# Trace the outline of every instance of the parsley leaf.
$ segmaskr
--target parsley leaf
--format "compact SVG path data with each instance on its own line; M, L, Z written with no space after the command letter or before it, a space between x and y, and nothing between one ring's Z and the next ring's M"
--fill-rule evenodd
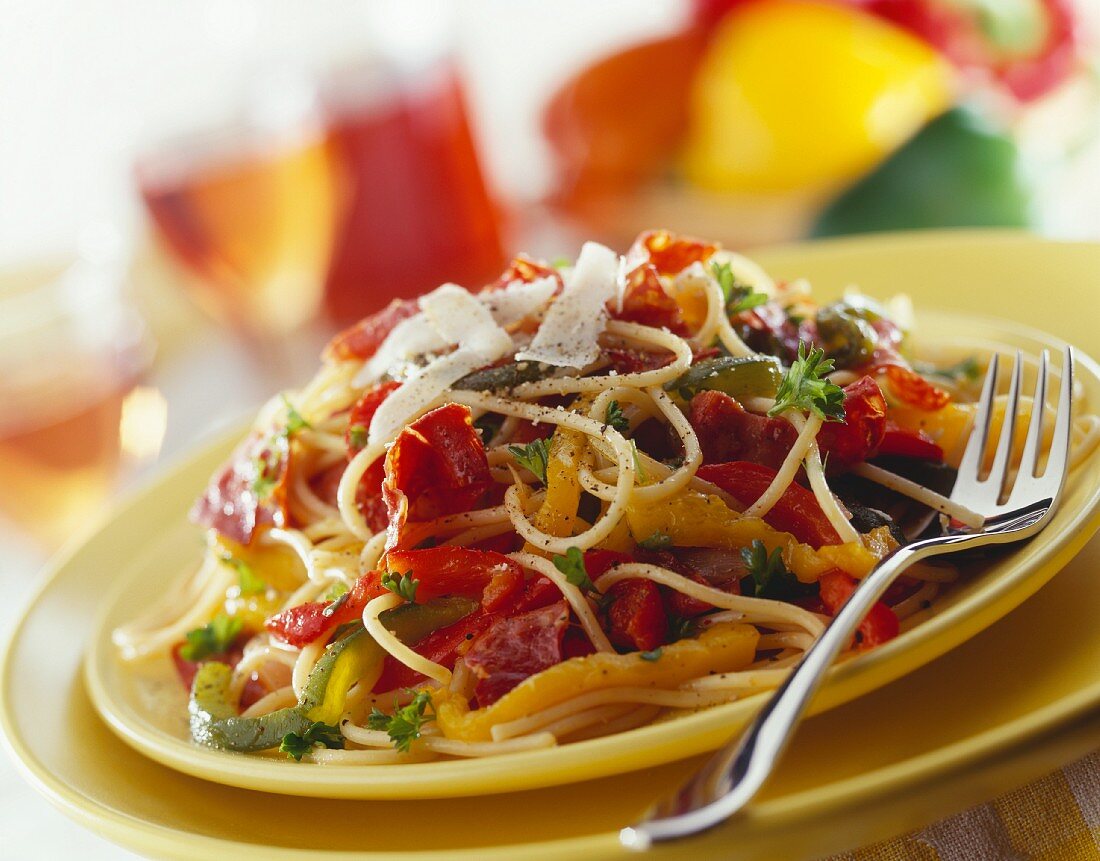
M669 535L659 530L637 543L642 548L649 551L656 551L665 549L672 545L672 537Z
M658 648L650 651L644 651L640 652L641 659L650 662L655 662L659 660L663 653L663 648L659 647Z
M403 575L397 575L390 573L384 573L381 578L381 584L390 591L400 596L410 603L415 603L416 592L420 581L413 578L411 570Z
M428 691L418 691L410 703L402 707L395 707L393 715L387 715L375 707L367 719L367 725L370 729L386 731L397 751L408 752L413 741L420 738L423 724L435 719L434 713L427 711L432 705L431 696Z
M711 263L711 272L722 290L725 300L728 314L735 314L752 309L768 301L768 296L763 293L756 292L751 285L738 282L728 262L716 263Z
M807 355L805 342L800 341L796 360L786 372L777 393L775 406L768 412L768 416L776 416L789 409L797 409L811 412L823 419L841 422L845 421L844 392L839 386L823 378L834 370L833 359L826 359L822 349L813 346Z
M670 642L675 642L693 636L697 626L692 618L673 615L669 617L669 638Z
M617 431L621 433L629 430L629 423L623 414L619 404L617 400L612 400L608 405L605 417L605 423Z
M227 652L243 629L243 621L238 617L231 617L219 612L206 626L186 632L186 642L179 651L180 656L187 661L198 662L211 655Z
M588 592L595 591L595 587L590 579L585 566L583 555L580 549L574 546L569 548L564 556L560 555L555 555L552 560L554 565L566 578L569 583L580 588L582 592Z
M297 761L301 760L303 756L316 746L332 749L343 749L345 745L345 739L338 727L321 722L314 722L301 735L292 732L285 735L280 744L279 750Z
M746 566L748 578L742 580L742 594L751 597L769 598L779 600L789 600L813 593L815 588L812 584L803 584L787 569L783 561L781 549L777 547L769 554L762 541L755 539L750 546L742 549L741 554Z
M524 446L509 445L508 449L519 464L527 469L545 485L546 479L549 456L549 439L537 439Z
M637 445L633 439L631 442L634 466L639 485L643 485L647 483L648 477L643 463L641 459Z
M336 582L325 595L325 601L332 602L337 600L349 592L349 587L344 582Z
M302 429L311 429L312 425L307 422L284 394L280 396L285 406L287 413L285 432L288 436L292 435Z
M240 593L245 596L265 592L267 585L264 580L257 576L251 566L244 561L229 554L225 554L220 557L223 563L235 569L238 573Z
M351 447L358 450L365 448L367 444L369 431L368 427L362 424L355 424L348 427L348 440Z

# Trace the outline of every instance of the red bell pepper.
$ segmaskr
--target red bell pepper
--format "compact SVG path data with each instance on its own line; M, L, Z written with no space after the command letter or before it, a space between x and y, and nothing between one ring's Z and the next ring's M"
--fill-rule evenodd
M942 448L931 439L927 434L920 430L911 430L900 426L891 420L887 420L884 436L878 450L878 454L885 455L893 455L942 462L944 456Z
M858 643L860 647L870 648L881 644L897 636L899 632L899 620L893 610L881 601L877 601L858 627ZM848 600L856 588L856 581L845 572L835 569L825 573L819 580L820 598L830 614L835 616Z
M840 537L822 510L813 492L793 482L763 519L777 530L791 533L798 540L818 548L823 545L840 543ZM704 465L696 474L730 494L744 506L749 507L763 495L775 477L776 470L757 463L738 461L722 464Z
M325 348L324 357L329 360L369 359L375 354L393 328L402 321L420 312L417 300L395 299L385 308L367 317L336 335Z

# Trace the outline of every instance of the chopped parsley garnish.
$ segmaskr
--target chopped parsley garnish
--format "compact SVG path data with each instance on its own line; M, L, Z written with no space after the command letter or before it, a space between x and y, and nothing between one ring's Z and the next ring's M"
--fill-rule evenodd
M971 356L955 364L941 369L926 363L914 363L914 368L920 373L954 382L974 382L981 376L981 368L976 357Z
M672 537L669 535L659 530L637 543L642 548L649 551L656 551L665 549L672 545Z
M390 573L384 573L381 578L381 584L387 589L403 598L410 603L414 603L417 589L420 581L413 579L411 570L403 575L398 575Z
M723 292L728 314L735 314L752 309L768 301L767 294L756 292L751 285L738 282L728 262L716 263L711 263L711 271Z
M815 586L808 584L802 584L786 567L782 558L781 548L775 548L770 554L762 541L755 539L750 546L742 549L741 554L746 566L748 576L741 581L742 594L751 597L769 598L777 600L788 600L813 594Z
M524 446L509 445L508 449L519 464L527 469L545 485L546 479L549 456L549 439L537 439Z
M579 588L583 592L593 592L595 588L586 570L583 554L580 549L574 546L569 548L564 556L560 555L555 555L552 560L554 565L566 578L569 583Z
M776 416L789 409L795 409L810 412L825 420L843 422L845 418L844 393L840 387L823 378L835 369L833 360L825 358L824 351L816 347L811 348L807 355L805 343L800 341L796 360L786 372L777 393L775 406L768 412L768 416Z
M255 473L250 486L252 491L259 500L265 500L270 496L281 479L280 472L280 466L282 462L282 453L278 446L277 442L273 441L271 446L261 454L253 458L252 465Z
M293 434L303 429L311 429L312 425L307 421L303 417L284 394L281 398L285 406L287 413L285 432L288 436Z
M619 404L617 400L612 400L608 405L605 417L605 423L620 433L627 431L629 428L629 423L623 414Z
M429 691L418 691L410 703L402 707L396 707L392 716L386 714L374 707L367 719L367 725L370 729L385 731L398 751L408 752L413 741L420 738L423 724L434 720L434 713L430 712L432 701Z
M675 642L693 636L696 630L696 623L692 618L673 615L669 619L669 638L670 642Z
M179 656L188 661L199 662L211 655L225 653L230 649L243 628L243 621L238 617L233 617L220 613L202 628L193 629L185 634L186 642L180 649Z
M303 734L289 733L282 738L279 750L297 761L301 760L303 756L316 746L331 749L343 749L345 745L345 739L338 727L321 722L314 722L307 728Z
M240 593L245 596L264 592L268 585L259 577L255 573L251 566L243 560L229 554L225 554L220 557L222 562L236 570L238 574Z
M631 440L634 467L637 477L638 483L644 485L648 479L644 465L642 461L635 441Z
M659 647L653 650L640 652L641 659L650 662L655 662L659 660L663 653L663 648Z
M349 591L349 587L344 582L336 582L325 595L325 600L330 602L335 601L347 594Z
M502 426L504 417L496 413L487 412L478 417L473 423L475 429L479 431L484 445L488 445Z
M365 448L367 444L369 432L369 428L362 424L355 424L348 427L348 441L351 447L358 450Z

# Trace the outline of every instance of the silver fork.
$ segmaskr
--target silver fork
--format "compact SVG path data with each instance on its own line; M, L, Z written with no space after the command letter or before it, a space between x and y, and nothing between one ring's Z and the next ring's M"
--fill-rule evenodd
M691 836L714 827L740 811L753 798L772 773L824 675L869 610L901 572L914 562L929 557L992 544L1015 542L1032 537L1047 525L1060 500L1069 458L1072 403L1073 352L1066 347L1051 446L1043 473L1036 474L1040 466L1049 358L1044 350L1039 365L1031 417L1018 473L1012 487L1008 487L1022 375L1019 351L1012 369L1003 424L989 475L982 477L999 364L996 355L990 363L975 419L950 499L983 517L981 530L948 528L945 534L906 545L881 562L860 584L814 645L739 737L714 755L687 783L671 796L653 807L642 821L619 832L622 844L641 851L656 842Z

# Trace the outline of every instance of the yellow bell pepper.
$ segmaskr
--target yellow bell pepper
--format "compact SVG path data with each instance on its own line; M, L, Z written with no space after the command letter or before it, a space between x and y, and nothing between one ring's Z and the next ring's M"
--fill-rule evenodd
M683 166L689 180L702 187L727 192L767 192L835 189L863 174L951 104L953 78L948 64L929 45L892 24L845 5L804 0L771 0L746 5L729 14L713 35L694 82Z
M577 525L577 511L582 492L578 472L581 442L575 432L559 428L551 439L546 474L546 492L544 502L533 518L534 525L543 532L558 537L573 535Z
M385 651L368 634L360 637L341 652L336 660L326 685L322 701L307 712L308 720L336 725L344 712L350 688L358 681L367 690L372 689L382 672Z
M864 544L844 544L814 550L811 546L798 542L793 535L775 529L759 518L743 516L733 511L718 496L690 491L650 505L630 509L626 517L636 541L659 532L669 536L673 545L693 547L717 547L736 549L750 546L753 540L761 540L769 552L780 547L786 567L802 582L816 582L824 572L837 567L856 577L864 577L880 558Z
M943 450L945 462L954 467L958 467L972 428L977 405L973 403L961 403L952 401L940 410L930 412L899 402L890 402L889 417L904 429L925 431ZM990 466L1000 432L1004 422L1007 399L1007 395L998 395L994 400L990 423L989 441L986 452L986 467ZM1015 456L1020 458L1032 409L1032 398L1021 395L1015 430L1014 443ZM1049 444L1053 430L1055 411L1048 403L1045 407L1043 430L1044 444Z
M518 719L591 691L613 687L672 688L688 680L713 673L730 672L742 669L754 660L759 634L752 626L740 624L719 624L707 629L695 639L688 639L663 647L657 661L644 660L638 653L627 654L601 653L567 660L525 680L495 703L470 712L466 698L441 689L432 693L437 725L447 738L475 741L490 740L492 726Z

